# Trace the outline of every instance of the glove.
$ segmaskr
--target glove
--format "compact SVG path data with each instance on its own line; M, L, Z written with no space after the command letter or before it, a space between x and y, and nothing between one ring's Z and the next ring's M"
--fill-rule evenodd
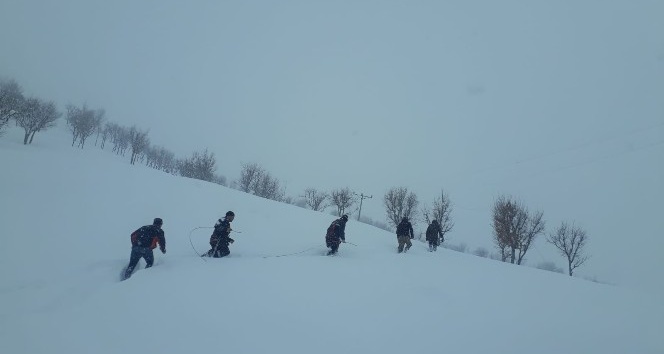
M166 249L165 248L161 248L162 255L163 254L167 253L166 252Z
M229 239L229 243L231 244L235 242L234 241L233 239Z

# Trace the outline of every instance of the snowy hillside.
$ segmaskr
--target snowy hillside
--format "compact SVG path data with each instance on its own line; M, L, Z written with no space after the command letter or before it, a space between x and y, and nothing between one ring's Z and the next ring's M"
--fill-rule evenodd
M654 296L526 267L515 266L443 249L430 254L424 244L416 242L408 254L397 254L395 235L351 220L345 228L348 242L336 257L326 257L323 236L332 216L258 198L209 183L176 177L139 166L133 166L106 151L73 149L57 134L44 134L31 146L24 146L10 134L0 142L0 353L14 354L29 353L162 353L363 353L567 353L664 353L664 304ZM155 252L155 268L138 270L130 280L118 281L130 253L129 234L155 217L163 217L168 253ZM194 253L188 236L193 228L210 226L229 209L236 213L231 257L204 261ZM198 229L191 233L192 242L199 252L206 250L210 229Z

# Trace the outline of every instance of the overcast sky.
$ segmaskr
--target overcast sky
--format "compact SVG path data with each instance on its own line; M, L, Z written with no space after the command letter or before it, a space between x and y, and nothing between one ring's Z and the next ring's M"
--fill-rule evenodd
M450 237L471 247L490 246L490 207L499 194L515 195L533 210L543 210L549 231L564 220L577 222L589 232L595 274L630 278L635 271L661 269L660 246L664 246L664 206L664 1L535 1L531 0L421 1L48 1L6 0L0 4L0 76L17 79L28 95L55 100L62 109L67 102L106 110L108 120L149 130L153 144L164 146L181 156L206 148L217 154L218 172L232 180L238 177L242 162L257 162L287 185L287 195L296 196L309 186L325 189L344 187L375 196L364 203L363 214L384 221L382 197L389 187L406 186L418 194L422 203L430 203L443 187L454 202L456 227ZM619 263L625 248L624 236L637 241L654 252L640 266L628 271ZM531 256L532 263L551 258L543 241Z

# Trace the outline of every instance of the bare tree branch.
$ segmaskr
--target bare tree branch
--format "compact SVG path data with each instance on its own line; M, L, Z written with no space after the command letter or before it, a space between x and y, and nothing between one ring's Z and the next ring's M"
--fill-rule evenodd
M494 241L500 253L502 261L507 261L508 257L511 263L521 264L527 252L537 235L543 232L545 224L543 220L543 212L537 212L531 216L526 207L521 203L512 199L511 197L501 196L494 202L493 213Z
M330 196L330 200L332 205L336 206L337 210L337 215L340 216L346 213L346 210L350 208L355 202L355 198L353 192L347 187L343 188L337 189L331 191Z
M440 228L441 238L441 242L444 242L444 235L451 231L454 226L451 216L452 208L449 196L441 189L441 195L434 200L432 210L425 206L422 210L422 214L426 223L430 224L433 220L437 221Z
M409 192L406 187L393 187L384 195L384 203L386 210L388 222L394 227L396 227L404 217L408 217L409 219L413 219L414 213L419 203L417 196L413 192Z
M574 269L575 269L583 264L588 260L588 256L583 254L583 250L587 242L587 236L585 231L576 225L563 222L556 232L547 236L547 242L555 246L568 260L568 274L572 277Z
M315 211L320 211L326 208L327 206L326 202L330 197L328 193L316 190L315 188L307 188L304 192L304 197L306 204L310 208Z

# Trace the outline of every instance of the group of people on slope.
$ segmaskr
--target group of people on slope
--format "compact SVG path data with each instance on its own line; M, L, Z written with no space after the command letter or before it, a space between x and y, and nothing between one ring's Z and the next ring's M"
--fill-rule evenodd
M162 228L163 222L162 218L155 218L152 225L142 226L131 234L131 241L132 247L129 264L124 272L123 280L130 277L141 258L145 259L146 263L145 268L150 268L154 262L153 251L158 245L162 253L166 254L166 242L164 232ZM228 211L223 219L218 219L209 241L211 249L200 256L205 257L221 258L230 254L229 245L235 242L230 236L232 229L230 224L234 219L235 215L233 211ZM349 216L344 214L340 218L333 221L328 228L325 236L326 246L330 249L326 255L333 255L337 253L341 243L345 243L345 228ZM410 240L414 238L413 226L405 216L397 226L398 253L407 252L412 245ZM426 239L429 245L429 251L436 251L443 237L439 223L435 219L428 227L426 233Z
M413 244L410 240L414 238L414 234L412 225L407 217L403 217L401 221L397 226L398 253L407 252ZM437 220L433 220L429 225L426 231L426 237L429 247L429 251L436 251L441 242L444 241L442 231L439 223Z
M158 245L162 253L166 254L166 242L164 232L162 228L163 222L162 218L155 218L152 225L142 226L131 234L131 241L132 247L129 264L126 269L123 275L123 280L130 277L141 258L145 259L146 264L145 268L150 268L154 262L153 251ZM234 220L235 213L229 210L223 219L219 219L216 223L209 242L212 248L201 256L208 257L219 258L224 257L230 254L229 245L235 241L229 236L232 230L230 223Z

